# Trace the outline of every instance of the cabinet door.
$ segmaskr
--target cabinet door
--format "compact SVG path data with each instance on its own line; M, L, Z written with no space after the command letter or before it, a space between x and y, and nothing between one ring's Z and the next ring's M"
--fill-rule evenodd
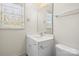
M27 38L27 54L30 56L37 56L38 54L38 43L32 39L31 38Z
M51 40L40 42L39 47L39 55L42 56L52 56L56 53L53 52L55 51L54 47L55 49L54 44L53 39Z
M36 44L31 44L30 53L31 56L38 56L38 45Z

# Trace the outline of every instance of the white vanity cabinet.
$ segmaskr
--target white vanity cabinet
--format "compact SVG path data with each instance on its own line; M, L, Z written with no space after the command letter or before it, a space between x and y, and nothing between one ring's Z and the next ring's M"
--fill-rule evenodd
M47 39L43 38L38 38L40 37L37 38L33 36L27 35L27 39L26 42L27 40L26 47L28 56L54 56L55 54L55 46L54 42L53 37L48 39L47 37Z

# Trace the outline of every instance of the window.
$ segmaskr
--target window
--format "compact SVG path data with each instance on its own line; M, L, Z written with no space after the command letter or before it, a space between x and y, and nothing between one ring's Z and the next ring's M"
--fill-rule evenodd
M18 4L8 3L3 3L5 4L0 4L0 28L5 28L18 29L23 29L24 27L24 4L20 4L16 3Z

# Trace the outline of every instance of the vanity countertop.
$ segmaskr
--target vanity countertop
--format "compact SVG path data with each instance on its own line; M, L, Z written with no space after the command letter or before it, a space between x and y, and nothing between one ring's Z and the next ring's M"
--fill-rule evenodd
M42 41L49 40L53 39L53 34L46 34L42 36L37 34L32 35L34 34L28 34L27 37L32 38L32 39L37 41L38 42Z

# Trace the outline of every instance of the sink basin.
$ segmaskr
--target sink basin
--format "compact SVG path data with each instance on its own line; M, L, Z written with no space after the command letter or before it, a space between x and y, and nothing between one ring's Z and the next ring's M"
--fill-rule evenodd
M36 35L29 35L29 37L37 41L41 41L53 39L53 35L51 34L46 34L42 36L38 34L34 34Z
M34 37L39 38L43 37L40 35L34 35Z

